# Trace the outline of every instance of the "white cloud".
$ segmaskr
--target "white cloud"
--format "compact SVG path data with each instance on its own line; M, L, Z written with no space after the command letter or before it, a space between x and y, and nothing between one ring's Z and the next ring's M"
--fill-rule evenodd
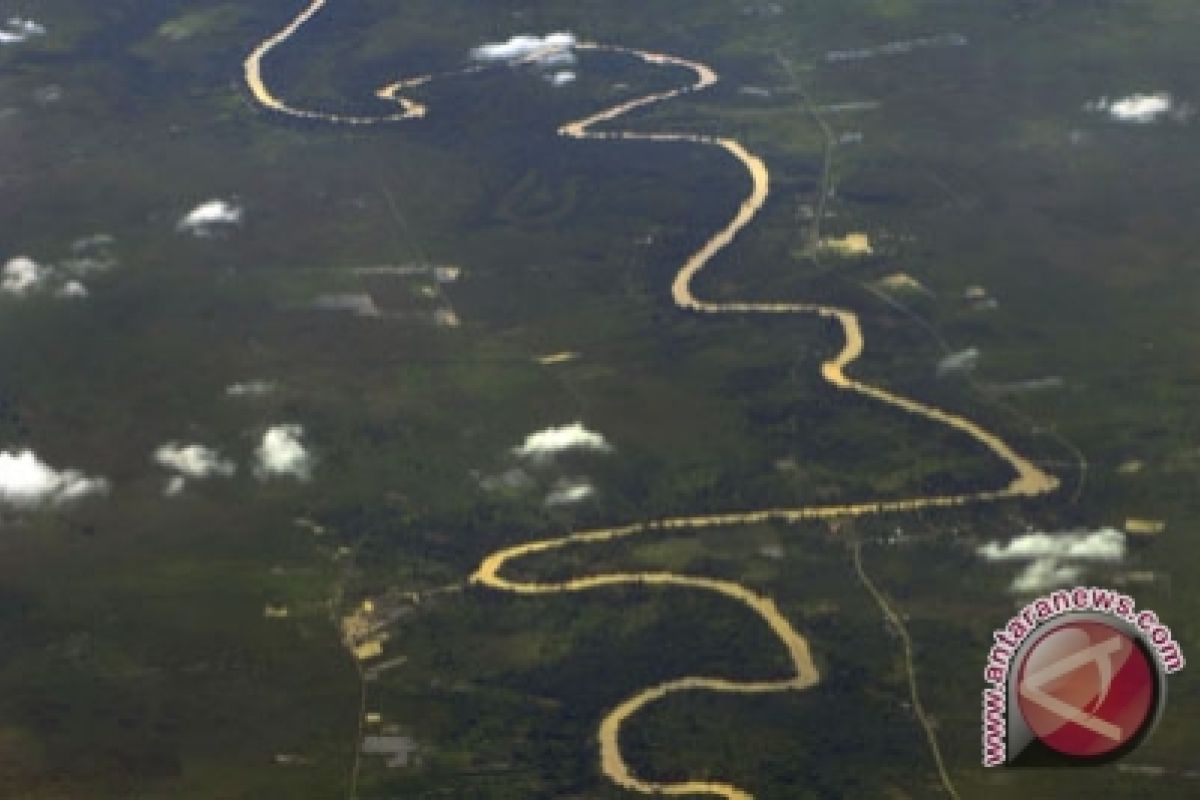
M45 27L36 21L19 17L13 15L0 28L0 45L22 43L33 37L45 35L46 31Z
M1093 532L1051 533L1036 532L1018 536L1006 543L990 542L979 548L979 554L989 561L1004 561L1051 557L1087 560L1121 560L1125 554L1125 533L1113 528L1104 528Z
M527 35L517 35L504 42L487 43L475 48L471 52L472 58L478 61L489 62L532 63L545 67L569 65L575 63L573 48L577 40L573 34L565 32L556 32L545 36Z
M988 542L978 549L978 554L989 562L1030 561L1009 587L1016 594L1034 593L1076 581L1083 570L1079 562L1116 562L1124 558L1126 551L1126 537L1122 531L1112 528L1104 528L1094 531L1056 533L1034 532L1018 536L1007 542Z
M1086 104L1085 108L1090 111L1106 112L1115 121L1137 124L1147 124L1155 122L1172 111L1173 105L1172 96L1164 90L1147 94L1138 93L1122 98L1111 100L1106 96Z
M217 451L199 444L182 445L174 442L169 442L159 447L154 454L154 460L166 469L172 470L187 478L200 479L215 475L230 476L236 472L236 465L231 461L222 458Z
M0 278L0 290L6 293L18 296L24 296L42 287L51 277L51 270L26 256L19 256L9 260L4 266Z
M272 393L278 388L276 382L259 379L255 379L248 381L234 383L227 387L225 391L226 395L232 397L248 397L263 396Z
M564 478L557 481L545 498L545 505L550 506L565 505L577 503L592 497L595 492L593 485L585 478Z
M75 299L85 298L89 294L86 286L76 278L65 278L62 269L42 264L26 256L19 256L9 260L0 271L0 292L18 297L26 297L44 291L52 291L55 296L60 298Z
M558 32L543 36L529 35L517 35L504 42L487 43L473 49L470 56L477 61L491 63L507 63L512 66L531 64L541 70L547 83L555 87L567 86L577 80L577 74L573 68L577 62L574 49L577 39L572 33Z
M69 280L60 287L55 293L57 297L68 299L79 299L86 298L89 294L85 285L81 282L77 280Z
M1169 94L1163 93L1156 93L1151 95L1134 95L1114 101L1109 109L1110 116L1118 120L1142 124L1152 122L1171 109L1171 98Z
M548 428L529 434L521 445L513 448L513 452L520 457L542 460L553 458L558 453L571 450L584 450L596 452L611 452L613 448L601 434L586 429L582 422L576 422L565 426Z
M243 215L243 209L235 203L218 199L213 199L200 204L179 221L177 228L180 232L190 233L197 236L208 236L219 226L237 225L241 222Z
M280 424L269 428L264 434L256 453L257 462L256 473L261 480L278 476L290 476L303 481L311 478L312 458L301 440L304 434L303 427L297 424Z
M87 476L77 469L56 470L45 463L31 450L26 449L19 452L0 452L0 503L21 507L31 507L43 504L61 504L92 494L105 493L109 484L102 478Z
M1077 582L1082 572L1080 567L1061 564L1056 558L1043 558L1034 560L1018 574L1009 588L1013 593L1023 595L1034 595L1053 589L1071 585Z
M164 489L164 495L168 497L173 497L182 493L186 486L187 479L182 475L174 475L168 481Z

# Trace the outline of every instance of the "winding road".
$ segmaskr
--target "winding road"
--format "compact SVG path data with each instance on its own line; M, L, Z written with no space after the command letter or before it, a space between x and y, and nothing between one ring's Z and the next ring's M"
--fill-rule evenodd
M561 126L558 134L578 140L637 141L712 147L741 163L750 177L750 188L734 216L679 267L671 288L673 301L681 310L704 314L814 315L834 323L844 343L839 353L822 364L821 377L838 391L851 392L963 433L1012 468L1009 484L973 492L843 504L753 509L641 521L621 526L569 533L561 537L518 544L485 557L470 582L496 590L521 595L572 594L623 585L669 587L716 593L749 609L769 627L789 655L792 674L778 679L746 682L707 676L688 676L644 688L609 711L599 724L600 766L612 783L640 794L666 796L708 795L733 800L749 800L752 796L746 789L721 781L658 782L637 774L621 753L621 729L645 707L674 693L704 691L737 694L760 694L806 690L821 680L807 640L779 610L773 600L737 583L708 577L661 572L603 573L550 583L506 578L505 570L516 561L548 552L667 531L771 523L790 524L951 507L1042 495L1057 490L1060 482L994 434L968 418L854 379L847 371L863 353L867 342L858 315L849 309L812 303L714 302L697 297L691 288L696 277L754 221L770 195L770 172L765 162L735 139L688 133L651 133L597 128L641 109L708 88L718 81L718 73L704 64L673 56L612 45L575 43L574 50L622 55L656 66L689 70L695 77L691 83L670 90L638 97ZM350 125L368 125L419 119L429 112L422 103L400 96L403 91L434 80L430 75L395 82L377 90L376 97L399 105L399 111L378 117L348 116L296 108L274 94L263 77L263 61L327 6L330 0L312 0L292 21L256 46L244 61L244 79L256 101L266 109L298 118Z

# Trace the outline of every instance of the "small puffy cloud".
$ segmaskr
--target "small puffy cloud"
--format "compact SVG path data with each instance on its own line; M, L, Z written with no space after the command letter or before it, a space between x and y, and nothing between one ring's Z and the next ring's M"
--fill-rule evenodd
M487 63L506 63L513 66L530 64L542 71L545 81L555 87L567 86L578 78L573 68L577 62L575 52L576 38L572 33L558 32L543 36L529 35L517 35L504 42L488 43L472 49L471 56L474 60Z
M1122 531L1112 528L1105 528L1095 531L1056 533L1034 532L1018 536L1007 542L987 542L976 551L981 557L990 562L1028 561L1029 563L1014 580L1010 588L1014 593L1029 594L1068 584L1078 579L1082 571L1081 563L1091 562L1116 562L1124 558L1126 551L1126 537Z
M1018 595L1034 595L1073 584L1077 582L1082 572L1080 566L1066 565L1053 558L1042 558L1034 560L1015 577L1009 590Z
M167 497L179 495L184 489L188 479L203 479L216 475L229 477L236 473L236 465L231 461L222 458L215 450L198 444L184 445L173 442L169 442L159 447L154 454L154 460L161 466L176 473L170 477L163 492Z
M259 379L250 380L232 384L225 389L225 394L230 397L255 397L264 396L273 393L278 388L276 382Z
M26 449L19 452L0 451L0 503L12 506L24 508L46 504L57 505L76 500L88 495L105 493L108 489L108 482L102 478L88 476L75 469L58 470L45 463L32 450Z
M1138 93L1122 98L1111 100L1106 96L1086 104L1085 108L1091 111L1106 112L1111 119L1120 122L1138 124L1147 124L1152 123L1171 113L1173 106L1172 96L1164 90L1146 94Z
M236 471L236 465L231 461L222 458L217 451L199 444L183 445L172 441L159 447L154 454L154 460L163 467L178 473L183 477L201 479L216 475L223 476L232 476Z
M49 268L42 265L27 256L19 256L9 260L0 272L0 288L4 293L20 296L24 296L44 286L50 279L52 272Z
M564 478L557 481L545 498L545 506L552 506L569 505L581 502L593 496L595 492L593 485L586 478Z
M240 205L229 201L218 199L213 199L200 204L181 219L177 225L178 231L202 237L210 235L219 227L241 224L243 216L243 210Z
M82 299L88 297L88 291L82 282L72 279L63 284L55 293L57 297L68 299Z
M21 43L35 37L45 35L46 31L45 27L36 21L16 16L12 16L0 26L0 45Z
M304 431L302 426L297 424L280 424L269 428L264 434L259 446L255 451L257 463L256 474L261 479L288 476L304 481L311 477L312 467L312 457L302 442Z
M587 429L581 421L559 427L551 427L529 434L523 443L512 450L519 457L542 461L547 460L562 452L574 450L606 453L612 451L612 447L601 434Z
M0 270L0 293L22 298L44 292L48 292L59 298L78 299L86 297L88 293L86 286L76 278L68 277L70 270L42 264L27 256L19 256L8 260Z
M1169 112L1172 104L1170 94L1160 92L1149 95L1136 94L1113 102L1108 109L1110 116L1119 121L1143 124L1153 122L1163 115Z
M573 34L565 32L556 32L544 36L528 35L517 35L504 42L487 43L474 48L471 52L472 59L485 62L534 63L544 67L563 66L575 63L573 48L577 40Z

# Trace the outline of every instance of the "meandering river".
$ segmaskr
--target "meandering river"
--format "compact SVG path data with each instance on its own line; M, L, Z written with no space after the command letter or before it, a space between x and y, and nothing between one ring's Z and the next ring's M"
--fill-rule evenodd
M659 572L602 573L553 582L518 580L506 576L506 569L516 561L548 552L667 531L740 526L766 522L789 524L950 507L1041 495L1057 490L1060 482L999 437L968 418L854 379L847 371L866 349L866 338L857 313L849 309L804 302L715 302L695 296L693 280L754 221L770 195L770 172L765 162L735 139L688 133L651 133L612 129L609 124L635 111L710 87L718 81L718 74L705 64L670 55L605 44L576 43L575 50L620 55L657 66L691 71L694 81L670 90L641 96L560 126L559 134L573 139L618 142L631 140L713 148L738 161L749 175L749 189L733 217L679 266L671 287L672 299L681 310L704 314L814 315L830 321L844 343L839 353L822 365L821 377L837 390L864 395L897 410L955 429L966 435L1012 468L1012 479L1005 485L964 493L843 504L751 509L640 521L616 527L574 532L560 537L523 543L487 555L471 577L473 583L496 590L524 595L573 594L624 585L670 587L718 594L747 608L766 624L790 656L791 674L777 679L747 682L709 676L687 676L648 687L617 704L599 723L600 765L605 775L618 786L643 794L668 796L707 795L734 800L747 800L753 796L745 789L719 780L660 782L638 775L621 754L621 731L641 709L671 694L704 691L738 694L758 694L807 690L821 680L808 641L779 610L773 600L737 583L701 576ZM425 106L400 94L434 79L427 75L398 81L377 89L377 98L398 104L400 111L376 117L348 116L292 107L271 90L263 75L263 62L328 5L329 0L313 0L289 23L255 47L244 61L245 82L256 100L266 109L299 118L351 125L373 125L420 119L429 112Z

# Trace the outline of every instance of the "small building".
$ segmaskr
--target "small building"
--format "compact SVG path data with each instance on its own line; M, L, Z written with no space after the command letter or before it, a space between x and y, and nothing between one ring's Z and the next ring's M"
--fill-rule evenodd
M928 289L915 278L906 273L899 272L887 276L877 281L877 285L882 289L894 292L915 292L928 293Z
M565 363L575 360L579 357L579 353L572 351L564 351L562 352L554 353L536 357L535 360L539 365L547 366Z
M843 256L864 256L873 254L874 250L869 237L866 233L849 233L841 238L826 238L821 241L821 248Z
M391 769L406 767L414 760L419 748L416 743L411 737L400 735L372 735L364 737L361 750L363 754L383 756L387 757L386 766Z
M378 317L383 314L369 293L334 293L322 295L314 299L311 306L314 310L326 312L348 313L362 317Z
M383 637L364 642L353 647L353 653L355 658L360 661L365 661L380 657L383 652Z
M1162 520L1157 520L1137 518L1128 518L1125 523L1125 529L1128 534L1140 536L1155 536L1164 532L1166 528L1166 522Z
M435 280L440 283L449 283L456 282L461 276L462 270L460 266L446 265L436 267L434 271Z

